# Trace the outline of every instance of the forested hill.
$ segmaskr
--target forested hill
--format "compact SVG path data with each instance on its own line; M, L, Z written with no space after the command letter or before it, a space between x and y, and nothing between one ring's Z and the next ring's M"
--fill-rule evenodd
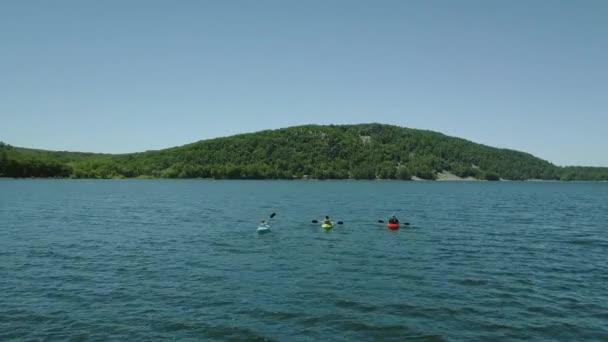
M47 151L18 148L0 143L0 176L13 177L127 178L134 177L187 178L266 179L312 178L317 179L410 179L414 176L423 179L435 179L438 173L446 171L461 177L494 180L500 179L521 180L529 179L566 180L608 180L608 168L560 167L526 153L505 149L499 149L444 135L440 133L379 124L320 126L310 125L263 131L201 141L192 144L156 151L118 155Z

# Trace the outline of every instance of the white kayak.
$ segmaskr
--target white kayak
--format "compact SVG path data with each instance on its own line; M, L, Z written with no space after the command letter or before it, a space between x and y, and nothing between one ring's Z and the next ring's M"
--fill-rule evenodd
M263 233L270 232L270 226L266 225L261 225L263 226L258 226L257 231L259 233Z

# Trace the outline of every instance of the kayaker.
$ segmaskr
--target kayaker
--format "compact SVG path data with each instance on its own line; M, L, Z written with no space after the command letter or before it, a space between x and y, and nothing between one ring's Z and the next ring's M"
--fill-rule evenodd
M266 220L261 220L260 225L262 227L269 227L269 226Z
M400 221L396 218L395 214L394 216L393 214L391 218L389 218L388 223L393 224L398 224L399 222Z
M332 225L332 221L330 220L329 216L325 216L325 218L322 224L331 225Z

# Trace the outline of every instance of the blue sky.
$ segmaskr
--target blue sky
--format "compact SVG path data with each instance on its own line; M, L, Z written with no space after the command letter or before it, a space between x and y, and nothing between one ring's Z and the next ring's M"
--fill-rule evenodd
M121 1L116 0L98 1L0 1L0 139L13 145L49 149L123 153L163 148L230 134L303 124L337 124L378 122L437 131L494 146L522 150L561 165L608 165L608 2L604 1L313 1Z

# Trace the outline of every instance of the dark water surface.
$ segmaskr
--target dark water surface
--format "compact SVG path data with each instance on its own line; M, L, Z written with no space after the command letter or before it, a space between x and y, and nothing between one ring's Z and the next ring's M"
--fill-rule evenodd
M347 341L542 340L608 340L608 183L421 182L211 181L127 180L105 181L35 180L0 180L0 340L196 341L205 340ZM374 222L394 212L412 226L393 232ZM346 223L328 232L309 222L327 213ZM257 222L270 212L278 212L269 234L257 235Z

